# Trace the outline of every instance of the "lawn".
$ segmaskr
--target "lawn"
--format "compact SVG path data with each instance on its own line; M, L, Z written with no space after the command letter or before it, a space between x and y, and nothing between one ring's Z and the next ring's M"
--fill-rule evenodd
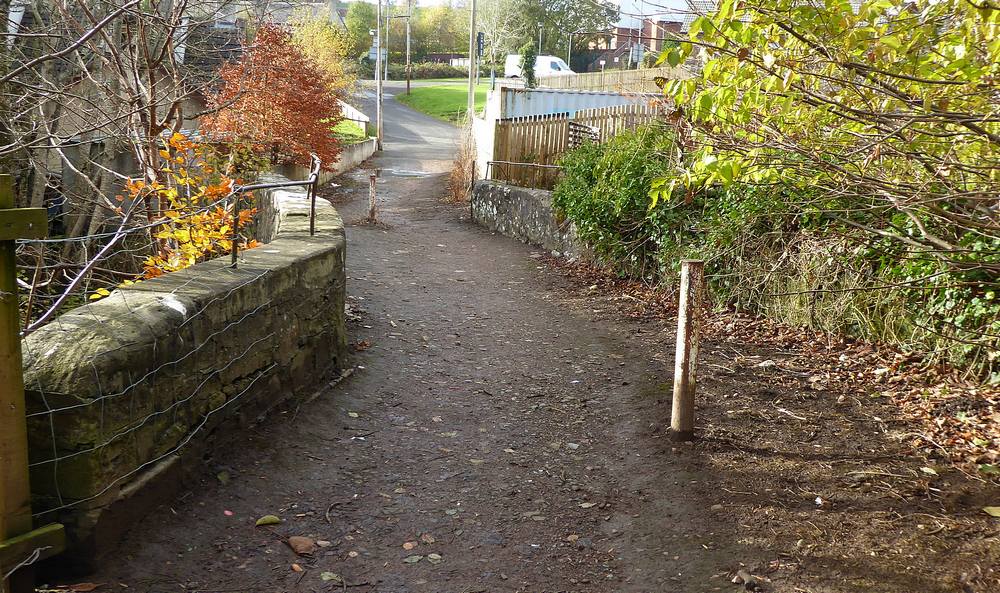
M433 85L435 86L417 87L412 88L410 96L403 93L396 94L395 98L400 102L416 110L440 119L453 122L457 122L464 118L467 104L467 87L460 85ZM489 83L482 83L476 87L475 98L475 106L478 112L485 104Z
M359 124L353 121L346 120L342 120L333 130L336 137L340 140L343 145L348 145L357 143L366 140L368 136Z
M413 82L422 82L420 83L429 82L447 83L462 84L467 84L467 78L463 77L455 77L453 78L440 78L418 79L412 79Z

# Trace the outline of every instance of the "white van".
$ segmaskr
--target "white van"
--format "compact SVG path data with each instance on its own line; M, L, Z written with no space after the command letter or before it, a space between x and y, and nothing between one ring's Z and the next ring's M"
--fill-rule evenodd
M541 55L536 57L535 66L535 77L559 75L575 75L566 62L557 56L547 55ZM504 76L508 78L519 78L522 76L521 65L521 56L518 54L510 54L506 56Z

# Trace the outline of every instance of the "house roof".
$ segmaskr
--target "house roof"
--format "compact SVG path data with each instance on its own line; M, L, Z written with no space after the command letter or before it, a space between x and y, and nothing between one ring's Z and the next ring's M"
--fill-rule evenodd
M688 10L683 15L680 32L687 33L691 24L697 17L702 16L716 9L718 3L717 0L687 0Z

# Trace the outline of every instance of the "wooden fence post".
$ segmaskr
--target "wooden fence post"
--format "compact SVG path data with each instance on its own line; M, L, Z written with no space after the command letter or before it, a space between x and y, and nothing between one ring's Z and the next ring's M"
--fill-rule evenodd
M20 337L20 319L16 277L16 238L43 238L47 233L47 214L44 208L15 209L12 176L0 174L0 592L27 593L34 591L34 573L30 568L14 571L18 565L49 556L62 550L62 525L32 531L24 389ZM13 574L8 581L3 577L12 570Z
M701 329L704 283L704 260L682 260L678 315L678 322L671 422L672 437L676 440L692 440L694 435L694 415L698 352Z
M369 179L369 204L368 223L375 223L377 219L376 185L377 174L370 174Z

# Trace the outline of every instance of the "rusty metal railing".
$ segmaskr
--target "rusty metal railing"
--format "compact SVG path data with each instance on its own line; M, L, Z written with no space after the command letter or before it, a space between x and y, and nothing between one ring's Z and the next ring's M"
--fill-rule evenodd
M307 198L310 204L309 225L310 236L315 235L316 202L319 174L322 164L318 156L311 154L310 175L304 180L298 181L259 183L235 187L232 194L233 200L233 214L231 256L231 267L235 269L238 265L239 243L241 238L239 230L239 222L241 211L242 196L249 192L262 189L274 189L305 186L307 190Z

